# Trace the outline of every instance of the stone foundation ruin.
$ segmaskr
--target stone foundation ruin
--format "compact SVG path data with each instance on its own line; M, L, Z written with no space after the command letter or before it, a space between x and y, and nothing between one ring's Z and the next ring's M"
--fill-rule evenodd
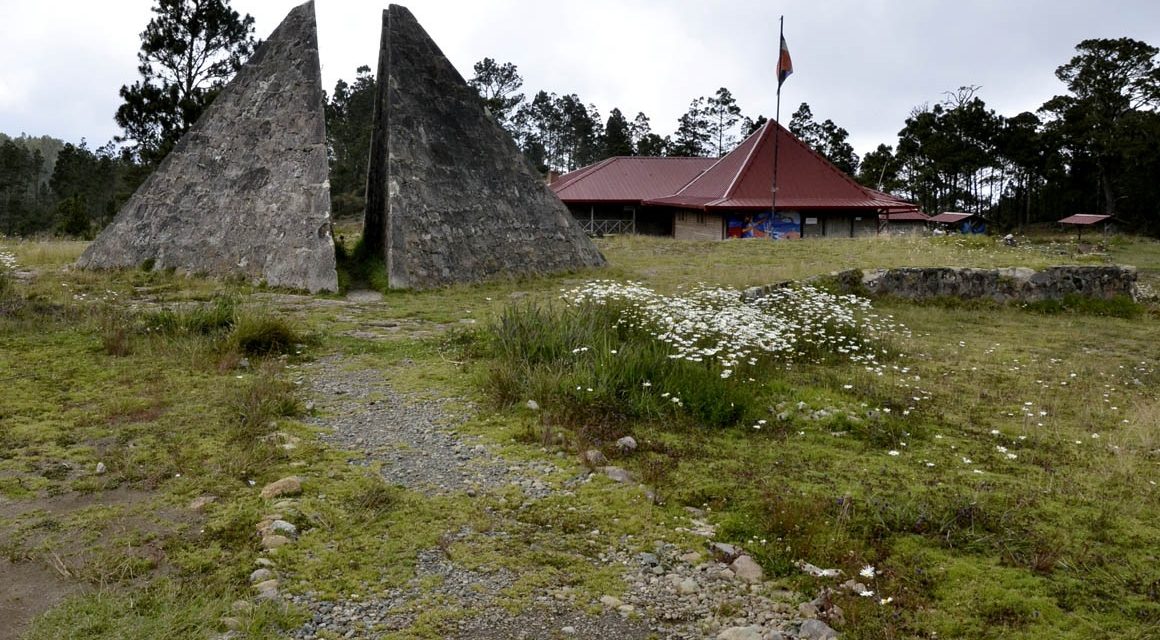
M1001 303L1014 302L1025 303L1046 300L1059 300L1071 295L1102 299L1124 296L1135 299L1137 274L1136 268L1128 266L1055 266L1038 271L1020 267L993 269L951 268L904 268L865 271L852 270L835 274L839 286L848 292L860 291L912 300L939 298L982 299Z

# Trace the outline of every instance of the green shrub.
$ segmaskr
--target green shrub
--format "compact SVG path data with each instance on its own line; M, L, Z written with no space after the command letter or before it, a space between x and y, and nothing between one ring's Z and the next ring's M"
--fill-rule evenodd
M485 388L500 405L511 406L534 398L555 421L571 426L620 423L638 419L690 419L707 426L729 426L761 413L760 385L733 377L723 378L719 366L671 358L669 346L642 329L630 327L620 321L621 306L588 304L564 308L529 306L508 308L491 329L485 350L494 361L486 377Z
M261 312L256 312L251 314L239 314L234 321L230 338L232 345L241 353L258 356L287 353L297 344L302 342L302 338L286 319Z

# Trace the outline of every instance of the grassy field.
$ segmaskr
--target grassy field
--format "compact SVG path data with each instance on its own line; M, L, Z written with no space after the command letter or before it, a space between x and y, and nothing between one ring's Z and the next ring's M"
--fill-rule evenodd
M1032 266L1111 262L1138 266L1144 284L1160 284L1160 243L1114 238L1107 254L1076 256L1061 238L1005 247L986 237L698 243L626 237L599 241L611 266L596 272L419 293L393 291L368 313L400 330L377 341L358 334L366 319L334 298L301 299L243 286L144 272L97 274L67 270L82 243L0 242L19 265L0 288L0 563L49 567L39 581L61 599L27 626L28 638L207 637L247 592L246 576L260 552L252 528L264 513L255 489L290 472L317 479L294 522L324 530L336 544L298 547L284 557L303 587L334 593L406 581L417 551L445 543L462 562L503 564L524 576L508 596L515 609L573 568L567 560L591 552L569 536L581 512L584 527L651 542L688 506L708 509L722 539L745 545L780 586L811 595L836 582L807 576L794 566L801 560L856 576L864 565L875 566L874 597L834 594L846 613L843 638L1152 638L1160 636L1160 313L1147 303L1133 319L988 306L875 304L910 330L896 334L881 373L834 361L762 368L752 400L766 425L705 426L694 420L641 415L597 425L553 417L570 455L597 446L645 481L664 504L644 505L626 488L602 484L563 502L547 501L520 515L528 530L513 541L443 539L469 522L478 532L511 515L497 497L428 499L390 486L315 441L297 385L299 365L337 353L384 373L400 390L472 400L482 408L463 430L481 436L515 459L558 460L544 445L542 418L497 393L488 376L504 363L489 345L496 321L508 308L559 302L560 291L596 277L638 281L667 294L698 284L744 287L856 268L903 266ZM241 616L249 637L272 637L301 620L302 612L264 605ZM618 582L608 572L577 570L570 585L595 597ZM440 621L465 614L431 608L402 637L440 637ZM267 350L246 339L256 325L288 336ZM634 454L618 456L611 442L631 433L642 445ZM205 512L188 509L191 499L211 494L217 501ZM350 558L370 555L382 562L355 565ZM277 446L289 436L303 443L293 450Z

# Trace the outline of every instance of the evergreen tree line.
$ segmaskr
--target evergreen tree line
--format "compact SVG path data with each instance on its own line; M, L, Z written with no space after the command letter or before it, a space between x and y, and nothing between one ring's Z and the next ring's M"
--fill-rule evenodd
M76 145L45 136L38 138L23 136L13 139L0 133L0 233L9 236L27 236L39 234L55 234L89 239L114 217L117 211L144 177L143 167L122 153L111 143L92 151L84 141Z

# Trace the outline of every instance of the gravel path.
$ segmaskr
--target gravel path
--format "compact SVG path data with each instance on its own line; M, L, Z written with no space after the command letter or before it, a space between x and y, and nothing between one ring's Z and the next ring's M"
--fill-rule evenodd
M322 638L378 638L408 627L425 605L467 612L456 628L445 630L448 638L523 638L527 639L596 638L632 640L650 638L717 638L727 640L766 640L835 637L813 634L814 626L803 627L797 603L801 596L736 579L728 565L691 550L659 542L653 553L638 554L623 548L612 548L590 561L622 568L626 589L620 600L607 595L598 602L580 601L566 584L544 590L518 615L513 615L498 602L499 594L517 580L508 570L474 571L455 565L439 548L419 552L414 577L405 585L373 598L354 598L337 602L319 600L313 592L285 596L312 613L312 619L289 635L298 640ZM560 469L550 461L516 463L502 458L481 441L457 429L474 409L459 399L423 399L394 391L381 371L354 367L341 356L330 356L303 367L316 415L311 421L324 429L323 441L355 453L347 462L361 466L379 462L386 480L429 495L482 494L517 485L531 502L590 480L585 473L555 489L541 478ZM451 539L475 535L469 531L444 534ZM503 522L487 535L505 536ZM511 530L526 526L512 521Z

